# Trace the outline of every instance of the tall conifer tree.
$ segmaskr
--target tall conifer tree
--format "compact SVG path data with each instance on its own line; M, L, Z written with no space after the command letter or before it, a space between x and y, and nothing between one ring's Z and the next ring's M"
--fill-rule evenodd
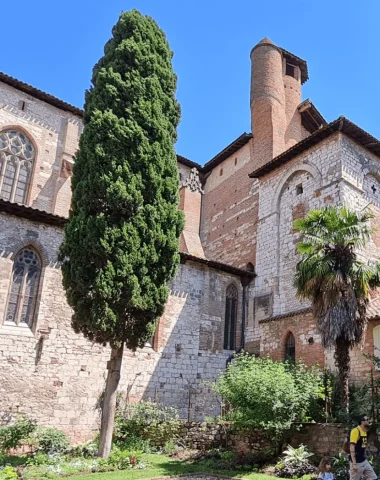
M121 15L104 50L104 55L93 69L92 86L86 93L84 113L84 128L75 162L72 181L72 205L61 251L63 282L69 304L73 309L72 325L75 331L96 342L112 347L102 413L100 444L100 455L106 457L110 452L116 404L116 397L120 376L124 345L132 350L142 346L151 333L156 320L163 312L168 295L167 282L174 276L179 260L178 241L183 225L183 215L178 209L178 173L174 147L180 115L180 107L176 100L176 77L172 68L172 54L164 33L153 19L133 10Z

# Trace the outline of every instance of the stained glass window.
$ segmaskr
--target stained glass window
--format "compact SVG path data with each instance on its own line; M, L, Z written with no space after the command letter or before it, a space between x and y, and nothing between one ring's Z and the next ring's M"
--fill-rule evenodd
M12 281L6 314L5 321L13 323L17 325L23 325L32 326L41 271L41 261L36 251L30 247L26 247L19 252L14 263L12 275Z
M230 285L227 289L226 294L225 322L224 343L224 349L233 350L235 349L235 336L237 315L237 311L238 291L234 285Z
M33 163L35 156L35 150L30 140L22 132L15 130L7 130L0 133L0 198L13 202L21 203L25 203L27 195L28 187Z

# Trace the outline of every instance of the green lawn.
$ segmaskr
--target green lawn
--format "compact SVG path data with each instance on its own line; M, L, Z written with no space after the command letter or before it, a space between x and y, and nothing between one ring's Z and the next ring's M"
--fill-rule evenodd
M202 464L188 464L182 461L174 460L162 455L144 455L142 461L148 467L144 470L128 470L113 472L68 477L72 480L126 480L149 479L157 477L180 475L195 473L218 474L248 480L274 480L274 477L262 474L244 472L221 470L219 471L215 470L210 462L202 462Z

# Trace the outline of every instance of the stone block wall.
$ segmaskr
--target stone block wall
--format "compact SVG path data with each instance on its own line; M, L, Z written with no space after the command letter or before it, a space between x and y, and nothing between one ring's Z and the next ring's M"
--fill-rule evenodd
M0 213L0 412L25 413L35 418L39 423L63 429L76 441L90 439L99 425L100 399L105 385L107 361L110 353L109 349L90 342L80 335L75 334L70 325L71 311L65 300L60 269L57 263L57 250L62 239L62 232L59 228ZM232 352L223 350L225 296L228 285L234 283L239 293L238 319L241 319L241 301L242 289L239 278L197 263L188 262L180 267L178 273L171 285L171 292L164 315L160 320L152 348L148 346L135 352L125 351L120 391L127 402L135 402L149 398L177 408L184 419L197 420L220 414L219 403L208 385L225 369L227 359ZM3 324L14 256L23 245L32 245L41 255L43 266L34 324L31 328Z
M67 215L69 210L71 194L70 185L70 171L83 127L81 118L75 116L24 93L0 82L0 131L11 128L19 129L28 136L34 145L36 155L26 204L36 208L61 215Z
M231 425L225 425L203 422L188 422L182 424L180 431L180 437L182 442L189 448L204 451L215 448L247 452L252 452L262 455L264 450L272 448L270 440L258 432L248 432L230 431Z
M186 422L181 427L180 434L182 442L188 447L200 450L207 450L213 448L219 448L223 449L247 452L251 452L260 456L268 449L273 449L273 444L262 433L255 431L249 431L241 432L233 430L229 431L230 425L222 425L203 422ZM307 445L308 449L315 457L319 458L323 456L337 456L342 450L343 443L348 431L347 426L340 424L303 424L301 425L295 425L295 430L289 435L288 440L293 447L297 447L301 444ZM378 441L379 429L375 427L370 433L369 438L369 449L372 454L378 453Z

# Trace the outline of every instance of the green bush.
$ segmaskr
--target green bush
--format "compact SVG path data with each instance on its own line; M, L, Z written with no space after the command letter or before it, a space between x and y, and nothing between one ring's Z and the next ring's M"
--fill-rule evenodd
M60 430L54 428L44 427L38 427L35 431L33 437L34 442L41 452L46 453L60 453L66 450L70 447L70 442L68 438L65 433Z
M146 401L131 405L119 406L115 418L114 441L121 444L125 444L129 438L138 438L149 441L156 446L164 446L166 442L174 440L178 435L180 423L177 411L173 408L169 407L165 407L150 401Z
M336 480L349 480L349 463L347 457L347 455L341 452L338 456L333 458L332 461L332 469Z
M18 477L16 470L12 467L11 466L7 466L2 469L0 469L0 480L8 480L17 479Z
M237 427L245 429L259 429L276 438L280 441L283 433L290 429L294 422L310 421L310 409L312 405L315 409L316 402L324 399L323 376L320 371L315 368L308 369L301 363L293 364L286 362L276 362L269 358L257 358L244 353L236 356L234 360L228 367L226 372L219 377L213 388L215 392L221 396L223 400L228 406L226 419L233 421ZM319 407L322 409L323 401Z
M28 438L36 428L36 423L32 420L25 416L21 415L17 417L16 422L6 425L0 426L0 451L8 452L8 450L17 448L27 441Z
M151 453L156 449L151 446L150 440L147 440L135 435L127 435L124 439L116 441L115 444L117 447L123 450L136 451L140 451L147 454Z
M140 462L141 456L141 452L133 452L126 450L122 450L114 449L111 453L107 459L105 459L103 463L108 466L113 467L118 470L122 470L136 466Z
M70 449L69 454L71 457L75 457L92 458L97 456L98 454L98 443L94 441L90 441L76 446ZM133 448L130 449L133 450Z
M281 460L277 464L275 468L275 476L283 478L299 478L316 473L316 468L310 463L309 459L313 454L307 451L307 447L301 444L298 448L294 448L288 445L287 450L284 451Z

